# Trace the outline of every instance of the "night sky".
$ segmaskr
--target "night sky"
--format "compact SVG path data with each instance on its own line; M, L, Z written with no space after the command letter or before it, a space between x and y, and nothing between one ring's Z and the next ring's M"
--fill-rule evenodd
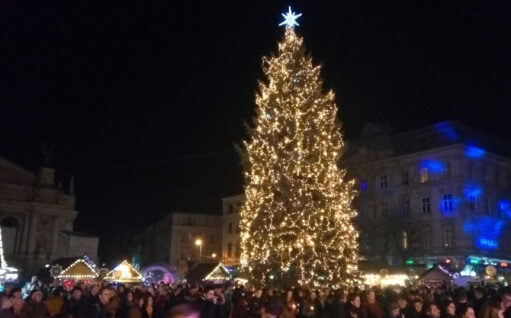
M357 137L366 122L389 122L397 132L448 119L457 120L485 131L511 140L511 6L508 1L292 1L179 1L96 2L90 1L44 1L36 5L11 0L1 3L0 26L2 36L0 52L0 155L32 170L43 162L40 149L43 142L55 145L57 176L66 188L70 176L75 175L78 216L74 229L100 235L100 256L108 260L128 256L131 238L145 226L173 210L220 214L222 197L239 193L242 188L241 167L234 146L246 136L243 122L251 121L257 80L262 78L261 57L274 51L284 31L277 26L288 4L303 15L298 30L315 62L322 64L325 86L335 90L345 137Z

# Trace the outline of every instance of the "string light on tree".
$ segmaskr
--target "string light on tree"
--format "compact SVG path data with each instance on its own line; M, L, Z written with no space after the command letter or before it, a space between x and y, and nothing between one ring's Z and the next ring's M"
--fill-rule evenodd
M337 117L334 92L323 92L319 66L313 66L311 58L306 56L302 38L295 33L296 20L302 14L295 14L290 7L281 24L286 26L284 36L278 46L278 55L263 59L263 70L267 80L260 83L256 101L256 117L250 138L244 142L245 156L245 201L241 210L241 266L255 285L276 284L291 286L298 284L312 286L351 286L358 282L358 234L351 220L357 215L350 205L354 195L354 180L346 180L346 171L338 166L344 145Z

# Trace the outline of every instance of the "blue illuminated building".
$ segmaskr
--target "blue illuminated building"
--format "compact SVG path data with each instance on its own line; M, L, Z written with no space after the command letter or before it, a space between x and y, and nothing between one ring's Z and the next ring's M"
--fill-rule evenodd
M462 262L470 255L508 259L511 254L511 230L505 230L511 227L511 144L467 126L453 121L445 121L427 127L393 134L388 126L370 124L365 127L361 137L348 143L343 162L351 175L359 184L360 192L355 202L358 213L357 221L361 232L360 244L363 254L369 260L394 264L403 264L407 260L416 263L440 262L446 259Z

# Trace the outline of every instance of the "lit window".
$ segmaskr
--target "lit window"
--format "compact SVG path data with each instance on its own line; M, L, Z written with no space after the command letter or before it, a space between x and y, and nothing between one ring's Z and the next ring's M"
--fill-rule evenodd
M408 236L406 231L403 231L402 243L403 249L407 249L408 247Z
M447 194L443 196L442 204L443 208L443 211L452 211L453 209L453 203L452 196L451 194Z
M422 209L422 213L425 214L429 215L431 214L431 210L430 199L429 197L423 197L421 200Z
M387 176L385 175L386 176L381 176L380 179L380 188L382 189L386 189L387 187Z
M420 176L420 182L423 183L427 183L429 180L429 172L428 168L421 168L419 172Z

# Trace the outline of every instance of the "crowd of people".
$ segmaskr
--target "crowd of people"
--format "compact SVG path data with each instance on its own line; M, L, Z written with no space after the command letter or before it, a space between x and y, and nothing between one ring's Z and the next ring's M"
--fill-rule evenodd
M160 284L147 286L139 285L135 286L111 284L86 284L80 281L69 291L61 286L33 288L25 298L20 288L7 286L1 297L0 318L174 318L304 318L308 317L321 318L511 318L511 290L491 285L466 289L462 288L367 288L363 289L355 288L347 290L326 288L321 290L301 288L285 290L270 288L259 289L230 285L207 285L203 286L186 284L174 285Z

